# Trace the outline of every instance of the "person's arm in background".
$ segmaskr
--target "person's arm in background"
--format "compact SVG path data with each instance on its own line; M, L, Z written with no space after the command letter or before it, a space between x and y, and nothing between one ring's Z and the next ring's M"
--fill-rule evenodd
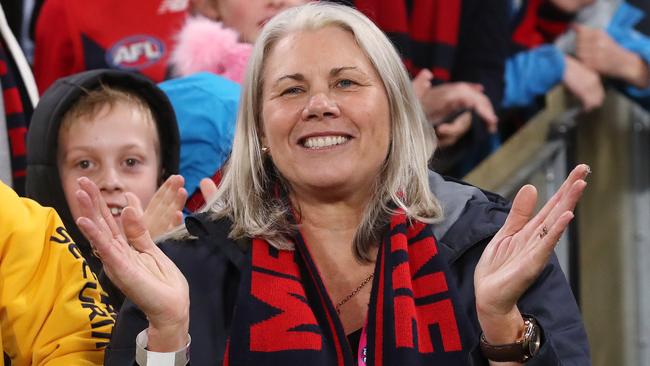
M55 81L59 78L81 70L75 70L74 50L72 37L73 33L70 28L70 21L67 15L66 4L61 0L49 0L44 2L41 9L36 22L34 46L34 63L33 68L36 81L41 94Z
M639 89L645 89L650 87L650 77L646 60L650 60L650 38L646 37L639 38L623 43L633 49L638 48L638 52L626 49L603 30L590 28L585 26L576 25L577 35L577 55L581 61L604 76L620 80Z
M506 86L502 106L506 108L523 107L533 103L535 98L548 92L561 81L573 95L579 99L584 109L588 111L601 105L604 99L604 90L598 74L570 56L566 56L553 45L545 45L518 53L507 60L505 76Z
M102 365L105 346L109 343L115 316L107 304L108 299L76 246L71 240L56 212L50 208L43 208L32 200L20 198L4 184L0 183L0 264L0 310L4 315L1 320L3 352L17 365L25 364L54 366L83 365Z
M650 57L650 37L635 30L635 26L645 16L643 11L627 3L623 3L619 6L606 31L582 26L576 26L576 52L579 59L603 75L620 81L625 84L622 91L642 104L646 109L650 109Z
M535 98L546 93L562 81L565 68L565 56L556 48L552 45L544 45L533 49L516 53L507 60L505 75L505 91L501 107L510 108L527 106L534 102Z

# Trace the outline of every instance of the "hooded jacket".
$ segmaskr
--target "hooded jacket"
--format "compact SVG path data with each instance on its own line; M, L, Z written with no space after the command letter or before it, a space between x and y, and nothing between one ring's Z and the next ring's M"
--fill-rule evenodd
M87 90L97 89L101 84L126 90L143 98L150 106L156 123L159 136L162 166L161 183L169 176L178 172L179 162L179 134L174 112L166 95L152 82L138 74L115 70L92 70L58 80L43 95L34 112L27 138L27 170L26 195L45 206L54 207L61 217L72 238L77 244L81 252L95 274L99 274L101 270L101 262L92 253L89 244L78 228L71 214L63 191L57 163L58 136L63 116Z
M188 279L190 295L191 364L195 366L221 364L229 334L240 278L240 269L244 259L245 244L228 239L230 224L225 221L211 221L205 215L186 219L187 230L198 240L186 242L165 242L161 247ZM443 206L445 219L434 226L434 234L438 239L440 253L445 256L451 268L450 274L459 291L462 309L470 320L470 329L462 330L474 341L466 346L472 353L466 365L488 365L487 360L482 355L479 348L480 328L475 310L473 277L475 267L486 245L504 223L510 206L503 198L467 185L446 180L432 171L429 177L430 187ZM542 346L538 354L526 363L533 366L572 365L590 365L586 333L574 297L554 255L537 280L520 299L518 306L521 311L536 318L542 329ZM134 304L127 301L120 312L111 343L107 349L105 360L106 366L134 364L136 335L148 326L147 318Z

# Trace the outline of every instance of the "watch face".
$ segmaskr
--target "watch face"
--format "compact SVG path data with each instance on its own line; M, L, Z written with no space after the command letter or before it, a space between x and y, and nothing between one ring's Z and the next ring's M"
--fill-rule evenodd
M533 329L530 339L528 343L529 353L530 357L534 356L538 352L540 345L540 335L536 326L534 326Z

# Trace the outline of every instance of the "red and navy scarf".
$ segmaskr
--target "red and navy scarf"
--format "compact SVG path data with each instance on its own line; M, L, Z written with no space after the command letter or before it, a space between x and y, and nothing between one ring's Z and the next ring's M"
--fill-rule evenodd
M6 50L5 41L0 41L0 82L2 89L2 99L4 106L4 110L7 128L7 132L10 148L12 176L13 183L12 188L20 195L25 195L26 163L26 137L32 109L24 90L24 86L12 58Z
M568 30L570 24L573 20L575 14L565 13L547 1L541 0L525 0L513 20L512 29L512 38L511 53L514 53L534 48L544 44L551 43L558 37Z
M279 251L263 240L254 238L244 270L223 365L328 365L351 366L357 364L360 351L351 349L338 316L301 235L295 237L296 251ZM460 309L454 285L447 282L449 278L447 262L440 256L430 225L409 221L404 214L395 214L383 238L377 258L365 331L367 348L362 351L366 365L464 365L468 363L467 340L462 338L462 331L468 329L466 319Z

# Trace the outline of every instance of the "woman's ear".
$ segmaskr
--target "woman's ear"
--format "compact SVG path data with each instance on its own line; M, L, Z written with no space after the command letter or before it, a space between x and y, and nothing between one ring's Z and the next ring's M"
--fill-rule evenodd
M194 15L199 14L205 17L215 21L220 21L220 16L217 1L219 0L191 0L191 10Z

